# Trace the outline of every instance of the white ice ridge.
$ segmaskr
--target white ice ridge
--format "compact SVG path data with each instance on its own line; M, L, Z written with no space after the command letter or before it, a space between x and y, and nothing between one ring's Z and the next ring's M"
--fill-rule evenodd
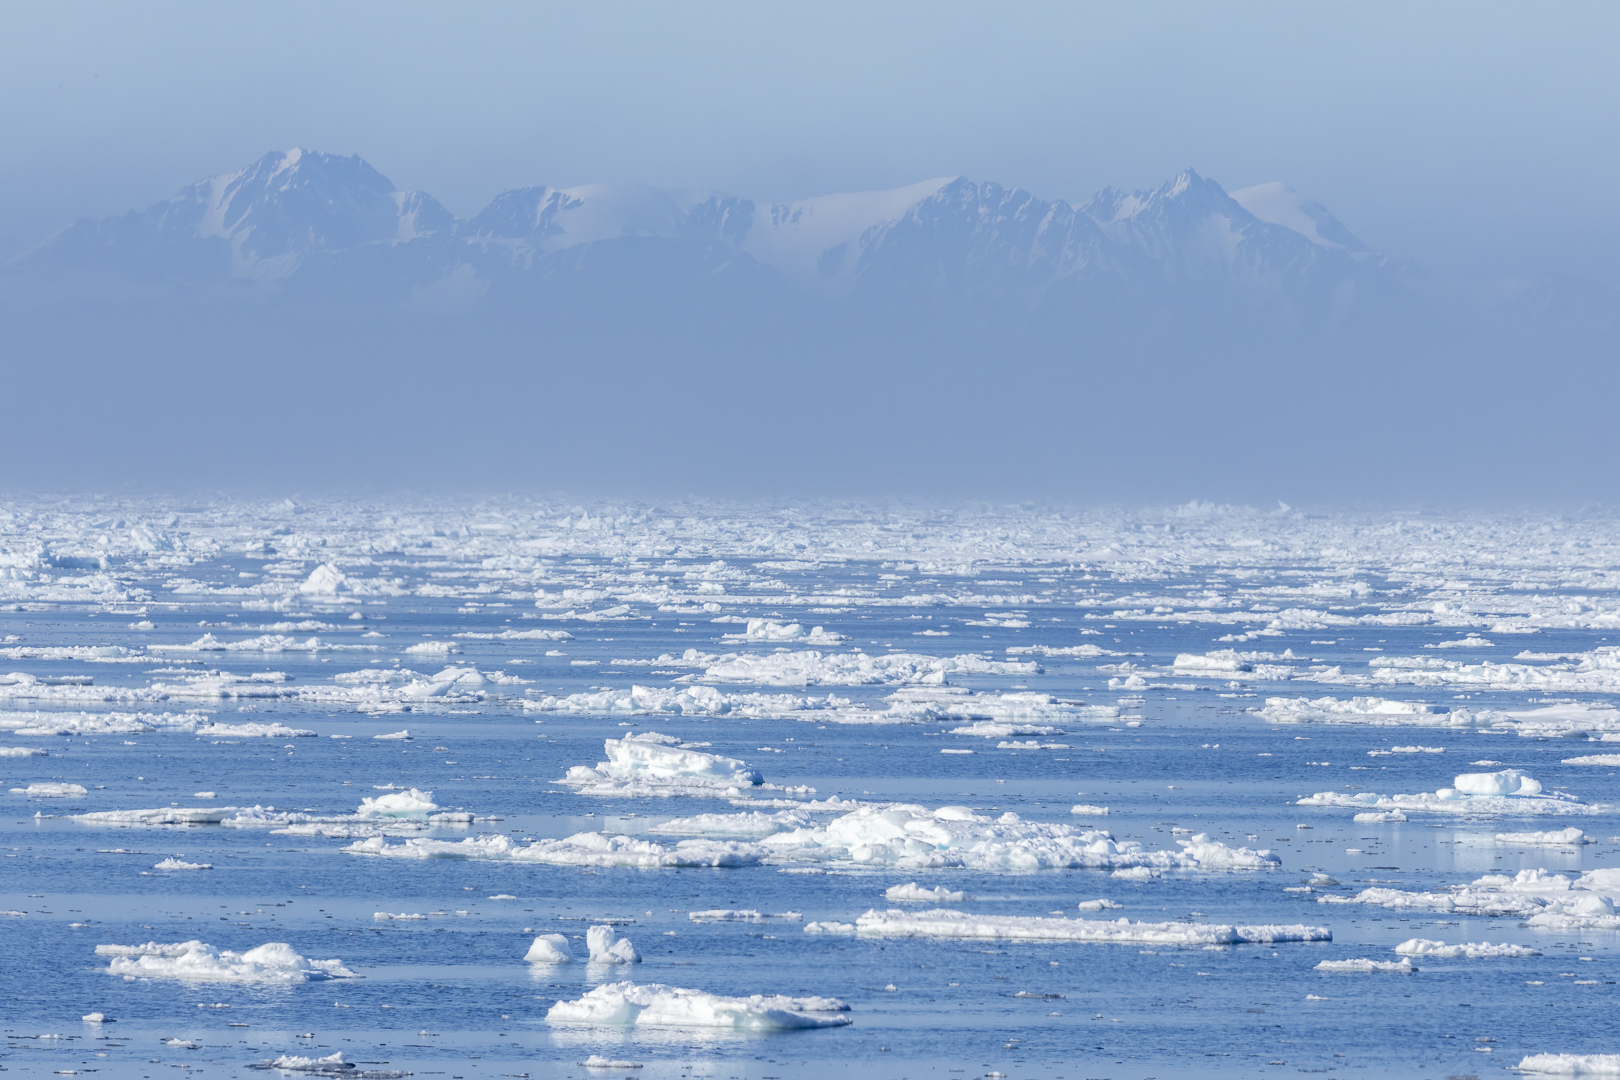
M605 740L604 747L608 760L595 766L572 766L561 783L577 787L581 794L626 797L649 796L686 796L737 797L743 789L763 784L762 775L740 760L683 748L680 740L654 731Z
M1561 830L1512 832L1497 833L1494 839L1499 844L1521 846L1576 846L1596 842L1586 836L1582 829L1572 827Z
M363 805L361 813L326 815L261 806L248 807L224 806L220 807L167 807L93 812L73 815L74 820L90 825L124 827L184 827L218 825L225 828L266 829L277 834L355 838L424 831L435 826L464 826L473 821L474 815L464 812L428 813L396 810L384 813L368 812ZM410 792L399 794L408 800Z
M1517 770L1504 769L1495 772L1461 774L1456 776L1451 787L1443 787L1432 793L1384 795L1368 792L1350 794L1330 791L1320 792L1297 799L1296 805L1347 807L1391 811L1417 811L1478 815L1541 815L1602 814L1614 810L1608 804L1583 804L1576 796L1562 792L1544 793L1539 782Z
M925 888L913 882L905 884L892 886L885 890L884 897L891 901L923 902L934 903L951 903L962 902L967 898L965 892L951 890L942 885L929 888Z
M1314 970L1326 972L1390 973L1412 973L1418 970L1408 958L1398 961L1381 961L1362 958L1339 960L1324 960L1315 965Z
M1592 1054L1586 1055L1555 1053L1545 1053L1525 1056L1515 1068L1520 1072L1541 1075L1582 1077L1620 1077L1620 1054Z
M689 912L688 917L691 922L702 924L725 922L761 923L785 921L801 921L803 917L801 912L763 913L753 909L711 909L707 910Z
M60 782L34 782L26 788L11 788L9 793L38 798L62 798L83 796L88 794L87 789L80 785Z
M560 1001L547 1012L547 1023L622 1026L700 1027L752 1032L831 1027L849 1024L848 1006L835 998L770 996L726 997L700 991L657 984L618 982L597 987L575 1001Z
M914 805L863 806L822 826L800 828L765 837L758 842L777 862L847 860L860 864L885 864L907 869L937 869L955 867L994 872L1021 872L1050 869L1143 867L1160 870L1264 870L1281 864L1269 851L1229 847L1202 834L1178 840L1179 850L1149 850L1136 841L1117 841L1105 830L1083 830L1072 825L1026 822L1013 812L995 817L980 815L963 806L948 806L933 810Z
M299 954L285 943L268 943L240 953L219 949L197 940L173 944L148 943L143 945L97 945L96 955L113 957L107 972L129 978L158 978L203 981L258 983L300 983L313 980L359 977L339 960L310 960Z
M346 707L369 712L403 711L421 702L473 704L486 698L488 685L514 685L526 681L499 671L481 671L471 666L450 666L429 677L404 668L365 670L335 674L331 684L287 685L287 677L279 672L240 675L212 670L166 672L163 679L143 687L45 682L23 672L0 676L0 700L38 701L54 705L158 705L173 701L278 700L297 704ZM122 731L139 732L162 726L177 730L189 730L174 717L141 713L137 722L125 721ZM36 728L41 722L58 726L52 731L18 730L20 734L75 734L72 717L33 713ZM79 720L86 734L102 730L105 722L88 714ZM7 729L3 717L30 714L0 714L0 730Z
M1396 946L1394 951L1398 954L1410 956L1424 956L1442 958L1523 958L1543 955L1538 951L1526 946L1508 944L1494 944L1485 942L1448 945L1438 940L1412 938Z
M808 631L798 622L784 623L762 618L749 618L743 633L738 635L727 635L721 639L726 642L790 642L818 645L835 645L843 642L847 639L842 635L825 631L822 626L815 626Z
M618 936L611 926L599 925L588 928L586 935L590 963L603 964L641 963L641 958L629 940Z
M1561 763L1568 765L1592 765L1597 766L1620 767L1620 754L1600 754L1598 755L1586 755L1563 759Z
M662 868L667 867L732 867L758 864L765 854L752 844L694 839L670 845L623 836L586 832L563 839L548 839L522 843L498 834L447 841L413 838L392 845L380 836L358 841L341 850L352 854L394 858L499 860L563 866Z
M1620 930L1620 868L1593 869L1574 879L1542 869L1520 870L1515 876L1489 875L1444 891L1411 892L1381 887L1368 888L1352 896L1319 895L1318 904L1368 904L1396 910L1421 910L1481 916L1505 916L1523 918L1531 928L1556 931L1591 930Z
M949 909L914 912L892 909L883 912L873 909L857 918L857 933L874 936L990 940L1020 940L1177 945L1217 945L1319 941L1332 941L1331 929L1301 925L1257 925L1241 926L1212 924L1132 922L1124 918L1113 921L1003 915L977 915Z
M578 1064L584 1067L598 1069L638 1069L644 1067L642 1063L625 1060L614 1059L601 1055L593 1054Z
M39 756L44 756L48 753L44 749L29 747L0 747L0 758L7 757L13 757L17 758Z
M170 871L191 870L204 870L213 869L212 864L186 862L177 858L169 857L154 865L153 869Z

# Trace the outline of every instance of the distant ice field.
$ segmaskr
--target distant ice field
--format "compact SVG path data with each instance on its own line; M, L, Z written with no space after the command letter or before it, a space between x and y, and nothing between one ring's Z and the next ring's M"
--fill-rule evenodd
M19 1074L167 1075L170 1068L248 1076L254 1066L356 1075L730 1077L1010 1077L1487 1076L1512 1067L1570 1076L1608 1067L1620 972L1620 521L1599 515L1310 514L1191 505L1138 511L884 505L563 504L524 500L268 502L16 498L0 501L0 974L4 1067Z

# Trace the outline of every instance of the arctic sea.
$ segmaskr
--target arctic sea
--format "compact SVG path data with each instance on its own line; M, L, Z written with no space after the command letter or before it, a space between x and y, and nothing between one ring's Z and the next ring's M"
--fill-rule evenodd
M1605 514L1308 513L1216 507L1099 511L1000 506L637 504L401 499L266 502L39 498L0 501L0 835L1 1067L15 1075L576 1077L875 1078L1466 1077L1619 1073L1620 914L1620 645L1620 521ZM591 962L590 930L602 945L628 940L608 962Z

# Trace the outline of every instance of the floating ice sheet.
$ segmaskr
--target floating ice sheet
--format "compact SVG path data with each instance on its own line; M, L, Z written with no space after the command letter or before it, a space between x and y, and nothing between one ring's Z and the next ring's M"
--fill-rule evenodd
M915 913L894 909L879 911L874 909L859 917L856 924L859 934L892 937L951 938L990 940L1023 940L1151 944L1188 946L1319 941L1332 941L1329 928L1300 925L1256 925L1242 926L1188 923L1157 923L1072 919L1052 917L979 915L955 910L939 909Z
M107 972L129 978L156 978L195 981L257 983L300 983L313 980L359 977L339 960L312 960L302 956L285 943L268 943L240 953L219 949L197 940L173 944L150 943L132 946L97 945L96 955L113 957Z
M546 1013L549 1024L586 1024L602 1026L651 1026L685 1028L716 1028L747 1032L772 1031L839 1026L851 1023L846 1004L836 999L756 995L748 997L727 997L665 985L619 982L597 987L575 1001L560 1001Z

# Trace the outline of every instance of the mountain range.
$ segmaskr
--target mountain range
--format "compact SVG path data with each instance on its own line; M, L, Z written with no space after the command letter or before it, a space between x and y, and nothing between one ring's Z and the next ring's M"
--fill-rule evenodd
M787 203L760 203L732 195L667 191L645 186L528 187L504 191L471 218L458 219L427 192L401 190L364 160L296 149L269 153L238 172L207 178L142 211L73 224L5 266L2 279L94 277L202 295L361 303L442 313L544 308L554 313L612 309L651 295L738 310L793 309L989 319L993 324L1144 325L1211 316L1328 330L1399 301L1415 271L1409 264L1377 255L1322 206L1278 182L1231 192L1189 169L1152 191L1104 190L1080 205L962 177L932 179L893 190L828 195Z

